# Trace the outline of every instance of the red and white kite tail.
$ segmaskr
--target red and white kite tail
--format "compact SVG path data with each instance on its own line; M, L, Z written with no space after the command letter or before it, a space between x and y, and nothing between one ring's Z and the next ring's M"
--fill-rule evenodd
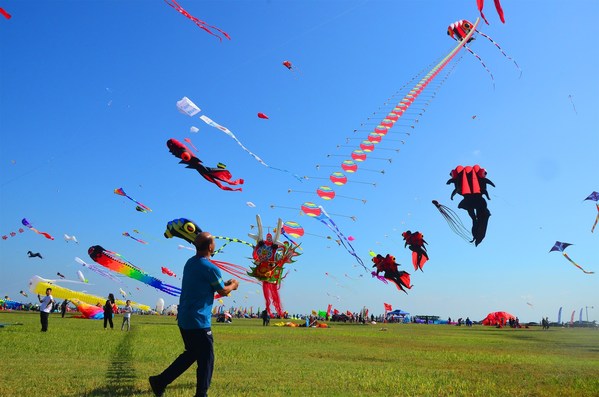
M496 46L504 56L513 62L518 70L520 71L520 78L523 72L515 60L504 51L500 45L496 42L489 36L477 30L475 31L486 38Z
M505 24L505 19L503 10L499 0L494 0L494 3L498 14L500 18L501 22Z
M465 48L480 61L481 64L488 73L492 80L494 90L495 88L495 86L494 77L490 70L487 67L480 56L474 52L466 45L464 45L464 49Z
M2 8L0 6L0 14L1 14L7 19L11 19L12 15L7 12Z

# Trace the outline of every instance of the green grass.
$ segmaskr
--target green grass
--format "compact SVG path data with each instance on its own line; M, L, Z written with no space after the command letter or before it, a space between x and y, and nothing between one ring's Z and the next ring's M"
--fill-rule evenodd
M261 320L236 320L231 324L213 324L216 358L215 371L210 392L214 396L531 396L599 396L599 332L591 329L499 329L477 326L471 328L441 325L365 325L332 323L329 329L274 327L275 319L269 327L262 327ZM22 397L37 396L151 396L146 377L162 372L182 350L182 343L174 317L132 316L132 332L120 332L121 316L115 318L115 331L103 331L102 322L50 315L49 333L40 333L39 313L11 313L1 312L0 323L23 323L0 329L0 357L2 364L0 375L0 396ZM195 365L168 388L165 397L192 396L195 390Z

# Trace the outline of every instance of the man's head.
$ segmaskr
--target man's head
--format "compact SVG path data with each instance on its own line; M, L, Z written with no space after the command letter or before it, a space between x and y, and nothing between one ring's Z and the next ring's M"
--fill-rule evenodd
M52 288L47 288L46 291L46 295L50 295L52 291Z
M211 256L214 252L215 246L214 237L208 232L202 232L197 235L194 241L195 246L197 251L197 254L201 256Z

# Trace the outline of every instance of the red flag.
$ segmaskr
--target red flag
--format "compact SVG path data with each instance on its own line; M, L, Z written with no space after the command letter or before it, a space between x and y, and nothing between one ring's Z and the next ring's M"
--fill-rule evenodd
M386 312L388 311L392 311L393 309L392 310L392 305L387 303L384 303L384 308Z
M329 317L332 309L332 304L329 304L327 308L327 312L326 313L327 317Z

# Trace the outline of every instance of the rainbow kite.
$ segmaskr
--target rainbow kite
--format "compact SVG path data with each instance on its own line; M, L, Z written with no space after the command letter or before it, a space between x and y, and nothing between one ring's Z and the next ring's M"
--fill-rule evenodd
M53 237L49 234L45 232L42 232L34 228L29 221L25 218L22 219L22 224L38 234L42 235L48 239L53 240L54 240L54 237Z
M584 270L581 266L576 263L564 252L566 248L573 244L557 241L556 242L549 252L556 251L558 251L562 253L562 254L568 261L581 270L586 274L594 274L594 272L592 271L588 271Z
M126 197L137 204L136 209L137 211L146 213L152 211L150 208L139 202L134 199L126 194L123 188L116 188L118 189L114 189L114 193L118 195L120 195Z

